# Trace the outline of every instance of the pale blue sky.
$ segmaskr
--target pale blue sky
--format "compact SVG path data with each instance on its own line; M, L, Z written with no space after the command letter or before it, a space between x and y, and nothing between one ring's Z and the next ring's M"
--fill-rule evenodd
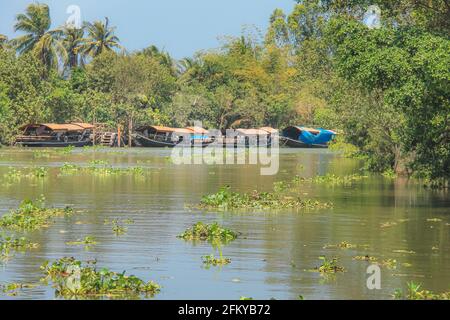
M295 4L294 0L94 0L43 0L38 2L47 3L50 7L54 27L63 24L68 17L66 10L69 5L78 5L81 9L82 19L90 21L98 19L102 19L106 16L110 18L111 24L117 26L117 34L126 48L130 50L142 49L152 43L168 51L176 58L180 58L191 55L199 50L219 47L218 36L240 36L243 25L254 25L262 30L266 30L271 13L276 8L280 8L289 13ZM9 37L14 37L13 27L15 15L23 11L32 0L0 0L0 33L5 34Z

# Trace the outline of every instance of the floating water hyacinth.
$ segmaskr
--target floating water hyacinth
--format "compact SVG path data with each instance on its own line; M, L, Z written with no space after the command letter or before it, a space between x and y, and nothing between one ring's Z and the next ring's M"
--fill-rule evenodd
M105 268L98 270L96 266L96 261L89 261L85 262L79 261L74 258L67 258L67 257L55 261L52 263L47 262L42 265L41 268L45 275L45 280L53 282L53 285L56 289L56 294L65 298L76 297L90 297L94 296L123 297L138 296L143 295L152 296L160 292L160 286L152 281L146 282L133 275L126 275L125 271L121 273L117 273ZM74 281L67 281L71 279Z
M243 193L243 194L231 191L231 187L222 187L217 193L209 195L203 197L198 207L201 209L217 209L221 210L244 209L317 209L332 208L332 203L322 203L318 201L309 199L302 199L296 195L291 196L276 192L262 192L254 191L251 193Z
M12 211L0 218L0 226L5 228L30 231L42 228L48 227L52 222L55 217L67 215L73 213L73 209L69 207L62 209L49 209L44 206L45 199L43 197L35 201L27 200L23 201L17 210Z
M177 237L189 241L203 241L214 242L218 241L224 244L228 243L234 240L238 237L237 233L228 229L221 227L219 224L215 223L209 225L201 222L197 222L193 227L188 229Z

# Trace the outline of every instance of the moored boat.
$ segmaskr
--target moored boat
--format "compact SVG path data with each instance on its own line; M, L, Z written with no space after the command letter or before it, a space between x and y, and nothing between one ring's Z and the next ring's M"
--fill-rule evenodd
M296 126L292 126L283 130L281 137L282 145L292 148L328 148L328 144L337 134L335 131L322 129L318 129Z
M232 134L222 136L217 138L217 145L222 146L228 148L238 148L261 147L265 147L269 148L272 147L273 141L274 136L278 135L278 130L268 127L264 127L257 129L237 129L232 131Z
M90 124L84 123L58 124L49 123L47 124L29 124L19 128L22 130L22 134L16 137L15 145L29 147L69 147L67 146L82 147L87 146L92 144L91 136L94 128L94 126Z
M179 128L174 128L159 126L142 126L135 130L134 138L136 146L155 148L163 148L165 147L172 148L180 145L188 147L205 147L212 143L214 139L210 137L208 131L202 128L197 127Z

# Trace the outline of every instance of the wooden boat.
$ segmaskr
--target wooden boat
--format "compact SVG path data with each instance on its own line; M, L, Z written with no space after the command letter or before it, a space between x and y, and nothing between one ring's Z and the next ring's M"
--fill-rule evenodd
M29 147L69 147L67 146L81 147L91 145L92 141L91 137L94 127L93 125L85 123L57 124L47 123L49 124L29 124L21 127L22 135L16 136L15 145Z
M257 129L237 129L234 131L232 136L228 136L224 135L217 139L217 146L222 146L225 148L233 147L236 148L264 147L270 148L272 146L273 136L278 134L278 130L268 127Z
M281 144L288 147L293 148L328 148L328 144L334 137L337 133L333 131L329 130L321 129L316 129L304 127L295 126L291 126L283 130L281 138Z
M179 128L174 128L159 126L142 126L135 131L134 138L136 146L154 148L166 148L164 147L172 148L176 146L195 147L205 147L213 143L214 139L208 136L209 132L202 128L197 127Z

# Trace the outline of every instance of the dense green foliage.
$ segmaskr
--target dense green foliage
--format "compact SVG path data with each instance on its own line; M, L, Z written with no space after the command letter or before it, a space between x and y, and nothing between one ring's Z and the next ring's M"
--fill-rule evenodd
M345 141L357 147L360 155L366 158L369 169L424 177L444 185L449 182L450 134L449 116L450 77L449 2L445 0L403 0L399 1L377 0L330 1L304 0L296 3L289 15L277 8L270 18L270 25L265 36L247 29L240 38L227 38L219 49L202 52L177 62L166 53L153 46L130 54L123 49L108 20L85 23L81 30L65 26L52 30L49 7L41 4L32 4L17 19L15 28L26 34L10 41L0 34L0 143L11 143L20 126L29 122L54 122L77 121L105 123L115 128L119 125L130 132L141 124L185 126L196 120L203 121L204 126L222 129L266 125L280 128L292 124L315 125L339 130L343 134ZM369 6L375 4L382 10L380 28L370 28L363 22Z

